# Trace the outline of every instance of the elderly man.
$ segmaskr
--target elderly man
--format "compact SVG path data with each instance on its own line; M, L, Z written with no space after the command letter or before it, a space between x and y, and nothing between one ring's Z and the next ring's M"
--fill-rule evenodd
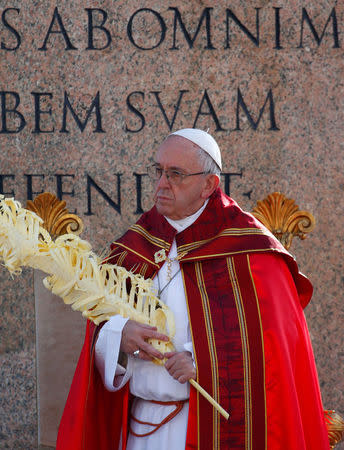
M154 165L148 170L156 185L154 207L140 218L111 248L111 262L135 269L146 277L154 278L154 284L159 297L174 313L176 322L175 351L163 355L146 342L149 338L168 339L154 328L116 316L99 328L89 327L60 428L57 449L85 449L90 450L127 449L168 450L193 449L320 450L329 448L314 360L302 308L309 302L312 291L310 283L299 273L295 262L274 237L250 215L244 212L218 188L221 165L220 151L214 139L202 130L185 129L171 134L158 149ZM187 383L190 378L196 379L231 415L228 422ZM151 364L152 358L164 359L164 365Z

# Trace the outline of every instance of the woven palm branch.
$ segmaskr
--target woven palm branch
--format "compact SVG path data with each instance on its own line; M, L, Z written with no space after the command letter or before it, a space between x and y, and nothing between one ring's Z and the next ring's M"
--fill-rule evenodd
M46 288L61 298L75 310L82 312L83 316L93 321L96 325L109 319L112 315L120 314L141 323L157 327L158 331L169 336L170 342L152 340L151 344L162 353L168 352L174 349L172 342L175 332L175 326L173 313L154 293L152 281L118 266L109 264L102 264L100 258L93 252L89 243L73 234L65 234L53 240L49 233L42 227L43 220L36 214L21 207L20 203L12 199L6 199L0 195L0 259L11 274L20 274L23 266L39 269L48 274L43 282Z

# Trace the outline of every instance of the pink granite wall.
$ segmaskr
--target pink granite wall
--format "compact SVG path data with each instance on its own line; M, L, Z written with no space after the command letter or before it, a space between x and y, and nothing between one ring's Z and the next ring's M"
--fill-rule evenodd
M59 194L83 219L86 225L85 235L99 251L138 217L137 211L151 206L149 182L143 174L157 146L171 129L196 126L210 131L222 147L226 187L234 198L246 209L252 209L256 201L278 189L296 199L301 208L311 210L317 219L316 229L305 242L294 242L293 251L303 270L315 284L314 298L306 312L316 357L325 408L335 408L344 415L343 290L343 131L344 3L332 0L257 2L241 0L210 2L121 1L82 2L2 0L0 8L0 190L24 202L37 191L50 190ZM1 272L0 415L0 448L37 448L37 424L35 358L35 319L32 271L27 271L14 282L3 268ZM184 23L186 32L182 31L178 16ZM203 21L196 35L202 13Z

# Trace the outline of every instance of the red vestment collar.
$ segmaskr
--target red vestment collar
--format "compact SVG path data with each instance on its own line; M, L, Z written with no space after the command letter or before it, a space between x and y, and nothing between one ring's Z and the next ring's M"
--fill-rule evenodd
M279 241L256 219L249 213L243 211L234 200L226 195L218 188L209 199L207 206L195 222L179 234L158 211L155 206L141 216L137 223L130 227L128 231L117 241L112 244L109 262L125 266L128 270L134 270L146 277L153 278L164 263L164 258L157 260L157 253L161 252L167 256L175 237L180 263L220 258L248 253L260 253L272 251L282 254L286 259L299 291L301 302L304 308L310 300L309 294L312 290L309 281L299 273L295 260L285 249ZM303 292L308 292L304 297Z

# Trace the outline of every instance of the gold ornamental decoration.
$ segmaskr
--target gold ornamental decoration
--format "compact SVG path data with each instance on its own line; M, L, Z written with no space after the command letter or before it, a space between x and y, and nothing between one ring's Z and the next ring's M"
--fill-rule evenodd
M326 424L330 443L330 449L334 449L337 444L343 439L344 431L344 421L342 417L333 410L324 410Z
M307 234L313 230L315 225L315 217L309 212L299 210L299 206L295 204L295 200L287 198L284 194L278 192L274 192L262 200L257 202L257 206L253 209L252 214L264 225L271 231L287 250L290 248L293 237L297 236L301 239L305 239Z
M78 235L83 231L84 226L82 220L77 215L69 213L68 209L66 207L66 202L57 198L54 194L45 191L37 196L34 201L28 200L27 203L26 209L34 212L43 219L43 227L48 231L50 235L54 237L70 233Z

